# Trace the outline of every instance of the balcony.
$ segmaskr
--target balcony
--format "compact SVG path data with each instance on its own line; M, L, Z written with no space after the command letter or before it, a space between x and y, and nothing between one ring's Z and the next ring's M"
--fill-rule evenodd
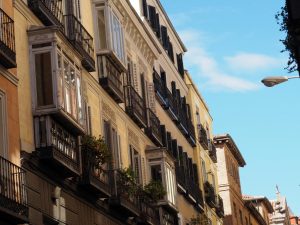
M216 208L217 204L216 200L215 191L214 187L207 181L204 184L205 196L205 200L208 205L212 208Z
M210 158L211 158L214 163L217 163L217 155L216 148L212 140L208 140L208 149Z
M223 201L221 197L219 195L218 197L218 202L216 210L217 215L221 218L224 218L224 210Z
M177 162L176 164L176 176L177 186L178 192L185 193L186 193L187 189L187 184L186 186L185 179L184 170L183 166L179 166Z
M194 147L196 147L196 139L195 128L191 120L189 118L187 122L188 130L188 134L189 134L187 138L188 138L189 143Z
M46 0L28 0L28 6L41 21L47 26L55 25L59 27L62 31L64 30L63 13L63 1L61 0L50 0L52 1Z
M204 127L202 126L204 125L198 124L198 139L200 143L204 149L208 150L209 145L207 133Z
M168 112L170 117L173 121L178 122L179 118L178 115L180 111L179 112L178 104L176 98L173 94L172 92L167 89L166 90L166 96L167 108L167 112Z
M120 216L123 216L127 218L130 217L136 217L140 215L140 202L138 194L139 190L140 192L140 187L124 174L121 172L117 170L112 170L114 171L110 171L111 187L111 196L109 199L109 204L117 211Z
M93 39L92 37L77 18L73 15L65 15L65 22L66 26L65 28L66 32L65 33L68 39L82 56L82 65L88 72L92 72L95 71L94 51L93 44Z
M196 207L198 209L201 211L203 211L204 207L204 202L202 192L199 187L199 184L193 183L194 182L189 182L188 185L187 190L188 188L188 196L192 199L193 203Z
M80 172L79 161L79 148L77 138L78 137L74 136L66 130L49 116L35 117L35 127L36 147L39 157L41 161L49 163L53 169L58 171L61 176L67 177L78 176Z
M138 224L153 225L155 225L160 224L159 215L159 213L157 207L154 206L150 199L144 196L144 197L140 199L140 206L141 211L139 219Z
M123 103L124 101L124 90L122 82L122 70L118 68L118 66L110 60L110 58L104 55L98 55L97 57L98 61L99 81L100 85L104 88L117 103Z
M158 100L162 107L165 109L167 108L166 93L166 88L162 81L162 80L158 73L154 70L153 73L153 81L156 94Z
M82 165L83 169L82 174L81 185L85 187L88 190L100 196L106 197L110 195L110 185L109 172L103 169L102 170L95 168L95 166L91 164L92 160L91 157L94 157L87 151L83 151L81 152L82 158Z
M151 109L147 109L148 121L148 126L146 129L146 133L151 140L159 146L161 146L163 145L162 140L162 134L161 130L160 121L159 119Z
M126 86L125 89L125 101L126 111L129 116L133 119L140 128L146 128L147 124L147 116L146 112L145 103L144 99L140 96L132 86Z
M4 67L8 69L17 67L16 66L16 61L15 44L14 23L14 22L0 7L0 62Z
M179 224L178 221L178 217L177 212L170 211L166 209L161 207L159 211L160 211L160 219L161 223L160 224L174 225L178 225Z
M4 158L0 157L0 215L1 221L5 221L9 222L13 224L22 224L28 222L28 214L27 197L27 193L25 183L25 171Z

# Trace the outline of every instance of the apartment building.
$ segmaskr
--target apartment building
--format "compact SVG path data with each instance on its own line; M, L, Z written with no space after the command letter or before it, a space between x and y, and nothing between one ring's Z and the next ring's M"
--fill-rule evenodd
M219 183L219 193L223 200L224 210L224 225L268 225L270 224L268 215L273 212L273 208L269 200L263 196L258 196L242 195L240 178L239 173L239 167L244 167L246 163L240 151L232 138L228 133L223 135L218 135L214 137L214 142L217 150L217 163Z
M92 224L222 224L223 211L222 200L219 194L216 161L216 153L212 139L212 119L206 105L183 65L183 55L186 49L160 2L152 0L95 0L91 1L69 0L15 0L8 13L14 16L16 63L18 70L10 70L11 75L17 74L13 97L21 99L12 110L20 122L14 124L16 128L7 128L15 132L9 132L16 140L16 146L12 155L16 158L15 162L18 166L22 160L22 167L26 172L26 183L22 180L12 184L19 184L25 194L15 199L24 218L14 224L24 223L28 220L30 224L67 224L71 225ZM91 165L88 151L84 151L83 136L103 137L111 155L111 160L102 165L98 169ZM161 183L165 192L154 204L143 188L153 181ZM25 180L25 172L21 171L19 177ZM131 174L125 173L129 168ZM21 193L21 189L13 193Z
M19 132L18 101L18 82L19 80L17 76L16 65L15 36L14 33L14 13L12 0L0 1L0 224L20 224L28 221L28 209L26 205L25 180L24 170L20 168L20 151L19 142L20 136Z

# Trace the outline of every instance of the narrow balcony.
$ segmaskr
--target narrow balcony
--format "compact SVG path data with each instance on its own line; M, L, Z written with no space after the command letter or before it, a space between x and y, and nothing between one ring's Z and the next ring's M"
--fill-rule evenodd
M205 196L205 200L208 205L212 208L216 208L217 204L216 200L215 191L214 187L207 181L204 184Z
M224 209L223 200L218 194L218 202L216 210L217 215L221 218L224 218Z
M179 112L179 110L178 106L177 101L173 94L170 90L166 89L166 94L167 108L167 112L168 112L170 117L173 121L178 122L179 118L178 116Z
M77 18L73 15L65 15L65 20L66 28L65 26L66 34L66 35L69 40L77 50L82 56L83 57L82 61L82 65L88 72L92 72L95 71L94 51L93 44L93 39L92 37Z
M204 149L208 150L209 145L208 140L207 133L204 127L202 126L204 125L198 124L198 139L200 143Z
M199 187L199 184L193 183L194 182L189 182L188 185L188 195L191 200L192 198L193 203L199 211L203 211L204 207L204 202L202 192Z
M160 224L159 221L160 221L158 209L153 204L151 200L143 195L144 197L140 199L140 206L141 211L138 223L140 225L155 225Z
M114 63L110 60L110 58L105 55L98 55L97 57L98 61L99 81L100 85L104 88L117 103L123 103L124 101L124 90L122 80L122 70Z
M166 94L166 88L163 83L161 79L161 78L158 73L154 70L153 73L153 81L156 95L159 102L164 109L168 108L167 107Z
M159 146L162 146L162 134L161 130L160 121L159 119L152 110L148 108L147 110L148 120L148 126L146 129L146 133L151 140Z
M13 224L22 224L28 222L28 216L27 195L25 177L25 171L4 158L0 157L0 215L1 221L7 221Z
M0 7L0 58L0 62L4 67L8 69L17 67L16 66L16 61L15 44L14 23L14 22Z
M111 187L111 196L109 199L109 204L117 211L119 215L126 218L131 217L136 217L140 215L140 201L138 195L139 190L140 192L140 187L135 183L127 176L121 172L117 170L112 170L114 171L110 171Z
M35 117L35 126L36 128L35 133L36 143L36 147L40 160L48 163L52 166L53 170L59 171L59 174L66 177L78 176L80 172L79 161L79 149L77 137L72 135L71 133L64 129L64 127L58 123L49 116Z
M138 126L142 128L146 128L147 124L147 116L146 112L145 103L144 99L140 96L132 86L126 86L125 89L125 101L126 111L129 116L136 122Z
M160 222L161 222L160 224L177 225L179 224L177 212L168 210L165 208L161 207L159 211L160 211Z
M110 195L110 186L109 171L102 169L97 168L92 164L93 160L91 157L93 157L90 152L86 151L82 151L81 153L82 157L82 165L83 169L82 174L81 185L85 187L88 190L92 192L97 194L97 196L101 196L106 197Z
M196 147L196 139L195 128L191 120L189 118L187 122L188 130L188 137L187 137L190 144L194 147Z
M217 163L217 155L216 148L212 140L208 140L208 144L209 148L208 146L209 155L213 162L216 163Z
M187 186L185 180L184 170L183 166L178 165L178 163L176 163L176 170L175 168L176 174L177 188L178 192L184 193L184 195L187 191Z
M59 27L62 31L64 30L63 13L63 1L61 0L50 0L52 1L46 0L28 0L28 6L39 19L47 26L55 25Z

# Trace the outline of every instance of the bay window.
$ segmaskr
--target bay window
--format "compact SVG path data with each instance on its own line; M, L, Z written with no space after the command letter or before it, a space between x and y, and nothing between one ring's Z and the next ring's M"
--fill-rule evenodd
M97 12L98 44L97 42L98 48L98 53L108 50L113 52L115 57L125 66L125 56L124 37L124 33L121 21L114 9L110 6L106 5L101 5L103 6L97 7Z
M81 88L81 75L80 60L79 60L73 56L66 53L68 51L53 43L49 42L46 44L32 44L32 77L34 86L33 89L33 100L35 111L35 113L62 113L64 118L71 119L82 127L84 124L84 118Z

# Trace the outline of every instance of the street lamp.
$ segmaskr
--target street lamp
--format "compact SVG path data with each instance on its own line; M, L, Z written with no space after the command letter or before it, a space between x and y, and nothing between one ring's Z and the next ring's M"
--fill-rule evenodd
M288 81L290 79L300 78L300 76L294 76L290 77L284 76L268 76L270 77L266 77L261 81L265 86L270 87L272 87L281 83Z

